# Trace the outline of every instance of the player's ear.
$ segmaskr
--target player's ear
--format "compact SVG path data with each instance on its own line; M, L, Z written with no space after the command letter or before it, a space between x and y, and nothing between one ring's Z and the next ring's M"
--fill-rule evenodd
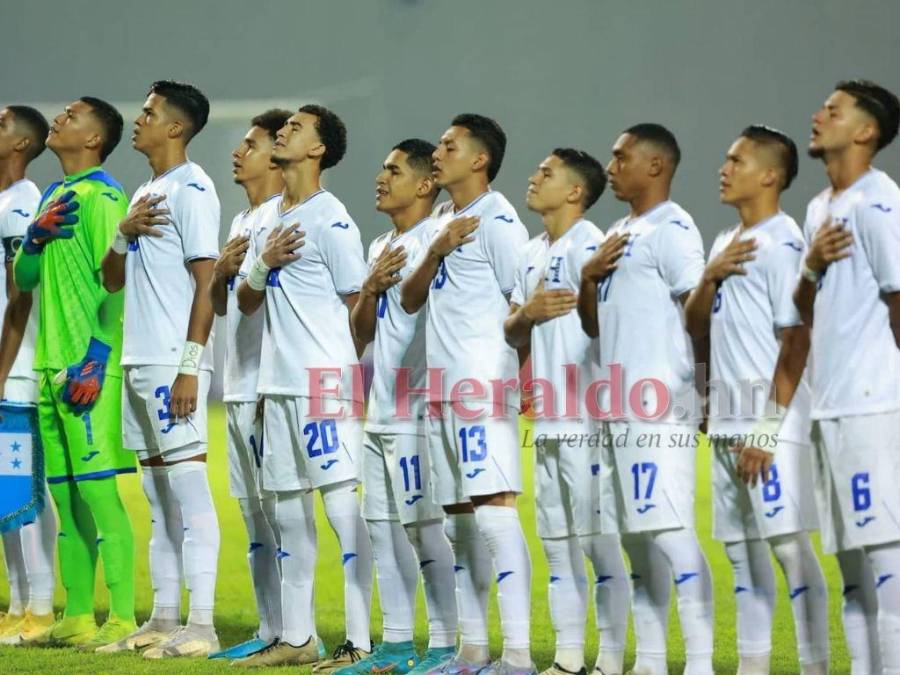
M662 174L664 169L664 162L662 157L657 154L652 156L649 161L648 170L648 175L655 178Z
M98 133L92 133L86 140L84 145L85 149L92 150L99 150L102 144L102 136Z
M779 173L775 168L770 167L764 171L762 176L761 183L762 186L768 188L778 184L779 178Z
M486 170L489 160L489 156L487 152L482 150L475 154L471 165L473 172L477 172L482 170Z
M33 142L28 136L23 136L17 141L13 147L16 152L25 153Z
M312 158L321 159L324 154L326 150L325 143L320 142L310 148L308 152L308 156Z
M417 197L426 197L434 190L434 179L430 176L422 176L419 180L416 192Z
M183 121L179 120L174 120L169 126L167 132L168 138L172 139L181 138L185 131L185 125Z
M571 204L577 204L581 203L584 197L585 190L583 185L579 183L574 183L570 188L566 198L566 201Z
M855 135L854 139L858 144L865 145L871 144L876 146L878 132L876 123L870 119L865 119L858 129Z

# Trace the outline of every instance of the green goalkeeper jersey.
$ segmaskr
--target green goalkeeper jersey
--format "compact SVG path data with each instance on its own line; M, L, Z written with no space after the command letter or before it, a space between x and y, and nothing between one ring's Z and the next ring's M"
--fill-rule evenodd
M70 239L60 239L49 242L40 255L28 255L20 248L13 263L16 284L24 290L30 290L40 283L40 313L34 365L35 370L60 370L82 360L92 336L111 346L106 374L121 376L120 358L121 354L124 295L122 291L110 294L102 287L101 263L114 238L118 224L127 212L128 199L121 185L98 165L74 175L67 175L64 180L50 185L42 196L39 212L69 189L76 192L78 222L73 226L74 236Z

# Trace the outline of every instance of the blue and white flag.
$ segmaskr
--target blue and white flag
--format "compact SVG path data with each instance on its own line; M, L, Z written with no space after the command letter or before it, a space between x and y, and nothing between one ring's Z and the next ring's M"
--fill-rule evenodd
M37 415L35 406L14 405L4 402L0 404L0 532L7 532L34 521L44 507L44 458L37 427Z

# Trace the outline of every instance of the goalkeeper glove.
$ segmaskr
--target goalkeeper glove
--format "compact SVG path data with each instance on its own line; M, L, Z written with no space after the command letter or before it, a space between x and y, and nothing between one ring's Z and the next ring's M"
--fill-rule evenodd
M40 254L46 244L55 239L68 239L75 236L71 226L78 222L78 216L73 213L79 206L78 201L72 201L76 193L70 189L48 205L46 209L33 221L27 229L22 246L26 254L33 255Z
M107 361L111 350L110 346L92 337L89 343L86 355L80 362L67 368L66 373L66 383L62 398L63 402L68 403L74 414L79 415L90 410L99 396L104 380Z

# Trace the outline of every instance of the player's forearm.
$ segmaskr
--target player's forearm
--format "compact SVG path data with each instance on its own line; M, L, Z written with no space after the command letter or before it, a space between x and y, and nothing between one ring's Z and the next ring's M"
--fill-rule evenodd
M787 408L790 404L798 387L807 363L810 346L810 329L804 325L781 330L781 345L773 377L771 398L780 406Z
M527 316L522 306L512 305L510 315L504 320L504 333L507 344L514 348L524 347L530 345L531 330L534 324Z
M685 322L686 330L693 340L700 340L709 334L711 319L711 314L717 290L717 285L714 281L704 279L690 294L685 304Z
M442 258L429 251L424 259L402 284L401 289L401 306L408 314L412 314L420 310L427 300L430 286L440 266Z
M21 247L16 254L13 265L14 279L17 287L23 291L31 291L39 284L40 278L40 255L27 255Z
M354 343L355 350L358 358L361 358L364 351L368 343L359 337L356 333L352 318L354 310L361 300L362 292L356 292L341 296L347 308L349 317L348 321L352 339Z
M208 289L213 308L216 315L221 316L225 316L227 312L227 304L228 286L230 279L214 273Z
M124 287L125 283L125 262L126 256L117 252L111 248L107 252L102 262L101 269L102 279L104 288L110 293L115 293Z
M361 343L363 347L374 340L376 331L378 295L369 291L364 286L350 313L351 326L356 342Z
M886 295L886 299L889 309L889 319L896 346L900 349L900 292L895 292Z
M4 313L2 332L0 332L0 381L6 381L22 342L32 304L32 296L30 292L17 292L11 297Z
M99 306L97 315L98 319L95 338L110 346L116 341L121 330L124 305L124 293L120 292L111 293L106 296Z
M192 276L194 277L195 287L187 331L186 340L202 345L206 345L212 326L214 318L214 311L212 301L208 289L213 276L214 261L210 259L203 259L190 262Z
M817 291L817 284L804 277L801 277L795 290L793 297L794 303L805 325L811 328L813 324L814 312L814 304Z
M578 296L577 307L583 331L590 337L594 338L598 337L599 333L597 310L597 283L588 279L582 278Z
M263 304L265 300L265 290L257 290L251 287L245 279L239 286L237 294L238 303L238 307L242 314L250 316L255 313Z

